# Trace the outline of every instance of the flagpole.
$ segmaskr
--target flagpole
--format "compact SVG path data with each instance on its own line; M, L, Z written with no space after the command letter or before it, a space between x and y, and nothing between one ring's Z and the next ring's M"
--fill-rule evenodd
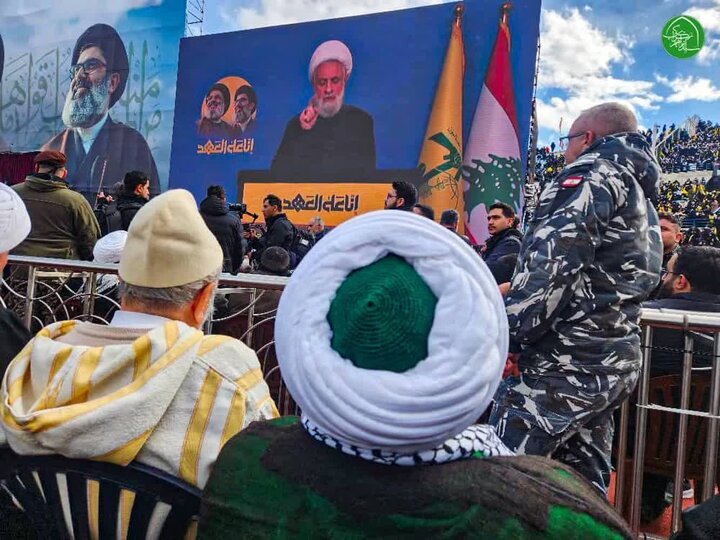
M418 163L422 176L422 181L419 187L420 201L443 211L449 209L464 210L464 199L462 174L463 136L462 116L463 94L463 79L465 66L464 51L462 36L462 20L464 13L464 5L456 4L453 9L452 17L443 24L450 24L451 31L445 56L421 150Z
M456 5L454 10L455 16L455 24L459 27L463 26L462 25L462 21L464 14L464 4L461 3Z
M512 3L508 2L506 2L501 6L502 22L503 25L507 25L508 23L509 12L512 8Z

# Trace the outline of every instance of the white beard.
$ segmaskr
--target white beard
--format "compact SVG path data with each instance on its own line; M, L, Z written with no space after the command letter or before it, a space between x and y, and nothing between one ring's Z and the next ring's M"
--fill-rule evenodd
M63 109L62 118L65 125L70 128L81 127L86 128L94 125L101 120L108 110L109 102L109 96L110 76L107 76L104 80L97 84L90 87L88 92L78 99L73 99L74 90L71 87L66 97L65 104Z
M326 102L321 99L319 100L318 113L320 117L326 118L330 118L334 116L339 112L343 105L344 101L344 96L345 92L343 88L343 90L340 94L336 96L336 99L332 101Z
M219 122L224 114L222 110L216 111L213 110L208 108L206 118L211 121L216 123Z

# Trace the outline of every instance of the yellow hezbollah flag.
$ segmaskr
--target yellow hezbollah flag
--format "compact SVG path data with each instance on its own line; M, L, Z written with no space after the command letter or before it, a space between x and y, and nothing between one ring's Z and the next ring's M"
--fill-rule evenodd
M462 136L462 114L464 63L464 49L461 24L463 10L461 5L455 9L455 18L442 72L433 105L419 161L419 167L423 175L423 179L420 189L420 201L434 208L438 219L443 210L456 209L461 216L464 210L461 172L463 147Z

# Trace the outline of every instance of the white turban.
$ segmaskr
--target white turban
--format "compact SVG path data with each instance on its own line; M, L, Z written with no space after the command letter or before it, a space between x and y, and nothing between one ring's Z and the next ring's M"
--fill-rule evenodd
M352 54L348 48L343 42L336 40L332 40L324 42L317 47L311 58L309 68L309 78L312 83L315 70L318 66L327 61L334 60L343 64L345 68L347 77L349 77L353 68Z
M119 230L111 233L99 239L95 245L93 251L94 261L101 263L119 263L128 235L127 231Z
M28 235L31 229L31 222L24 203L17 193L10 187L0 182L0 253L9 252L21 243Z
M429 449L460 433L476 421L488 406L500 382L508 351L508 326L503 301L494 279L486 265L460 237L432 221L409 212L387 210L369 213L350 220L330 233L307 254L295 271L281 297L275 328L276 350L284 380L306 419L332 437L348 445L397 452L414 452ZM330 307L340 286L350 273L384 258L389 254L395 254L410 263L437 299L427 345L428 357L404 372L359 368L351 361L340 356L331 346L333 333L328 318Z

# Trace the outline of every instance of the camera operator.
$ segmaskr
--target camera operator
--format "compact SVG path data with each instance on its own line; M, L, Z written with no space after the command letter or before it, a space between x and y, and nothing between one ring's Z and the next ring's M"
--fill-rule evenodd
M262 210L267 229L265 234L258 238L254 230L250 230L247 234L251 246L255 251L253 259L257 261L261 260L262 253L266 248L274 246L280 247L290 253L293 242L295 238L295 228L282 210L282 202L280 198L275 195L269 194L263 201L263 206Z
M236 213L230 211L223 186L217 185L211 185L207 191L207 197L201 203L199 208L201 215L207 226L218 241L223 251L223 272L236 274L240 269L244 253L243 227L241 219Z

